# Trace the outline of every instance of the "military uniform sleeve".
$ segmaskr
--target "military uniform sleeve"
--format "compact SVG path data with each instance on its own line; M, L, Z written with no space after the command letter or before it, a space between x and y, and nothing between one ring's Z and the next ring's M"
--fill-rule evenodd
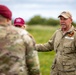
M36 50L42 52L52 51L54 48L54 40L56 32L55 32L52 37L47 43L41 44L36 44L35 47Z
M26 56L25 54L27 66L29 75L41 75L40 72L39 65L37 65L37 63L35 59L35 54L33 53L35 48L35 42L33 38L32 40L32 37L28 35L24 38L28 37L27 38L27 40L25 39L24 41L28 42L24 44L27 44L26 51Z
M74 32L75 36L74 34L74 38L75 50L76 48L76 29Z

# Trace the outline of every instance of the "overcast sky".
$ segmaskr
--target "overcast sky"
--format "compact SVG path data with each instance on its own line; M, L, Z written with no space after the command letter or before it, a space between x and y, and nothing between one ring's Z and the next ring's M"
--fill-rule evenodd
M70 11L73 17L73 19L76 23L76 0L0 0L0 4L3 4L8 6L11 10L13 14L13 18L20 17L24 18L26 22L27 21L30 20L33 16L38 15L42 16L40 17L49 18L53 18L57 19L58 15L63 11Z

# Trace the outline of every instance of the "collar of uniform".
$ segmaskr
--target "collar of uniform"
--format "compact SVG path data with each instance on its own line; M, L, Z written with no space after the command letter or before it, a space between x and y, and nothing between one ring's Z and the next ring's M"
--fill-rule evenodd
M74 26L72 24L72 27L65 33L62 32L62 29L61 31L63 35L64 35L74 30Z
M65 33L70 32L74 30L74 26L72 24L72 27Z
M0 24L0 27L7 27L11 25L7 24L9 25L2 24Z

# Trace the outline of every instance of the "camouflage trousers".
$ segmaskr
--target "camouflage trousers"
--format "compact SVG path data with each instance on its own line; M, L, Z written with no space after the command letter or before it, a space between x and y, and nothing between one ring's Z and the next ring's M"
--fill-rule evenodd
M51 74L49 75L76 75L76 70L74 71L64 71L66 72L58 70L57 68L53 68L51 71Z

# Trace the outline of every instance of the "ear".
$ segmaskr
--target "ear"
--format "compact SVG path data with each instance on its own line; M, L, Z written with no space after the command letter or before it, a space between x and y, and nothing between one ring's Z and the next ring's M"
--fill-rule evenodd
M11 20L7 19L7 23L8 22Z
M71 17L71 22L72 24L73 20Z
M22 27L25 28L25 25Z
M7 22L10 26L11 24L11 20L7 19Z
M71 21L73 21L72 17L70 17Z
M71 24L73 21L72 17L68 18L71 20Z
M21 28L25 29L25 25L24 24Z

